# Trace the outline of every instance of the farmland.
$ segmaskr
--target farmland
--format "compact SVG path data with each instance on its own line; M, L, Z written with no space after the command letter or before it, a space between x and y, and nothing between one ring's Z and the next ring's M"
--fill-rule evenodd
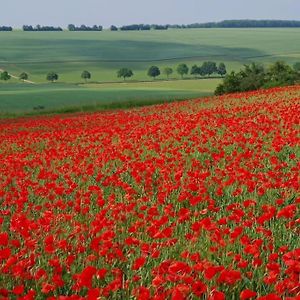
M0 121L0 297L35 299L156 299L261 299L298 299L300 293L299 278L300 262L299 165L300 153L299 144L300 86L295 86L173 103L141 108L84 114L62 115Z
M80 81L80 73L86 69L90 71L95 81L116 81L116 71L123 66L132 68L135 74L134 80L147 80L146 69L154 63L161 67L167 66L174 67L179 63L198 64L205 60L224 61L230 70L238 68L243 64L253 61L258 61L266 63L281 60L291 63L298 61L300 57L299 29L196 29L194 30L178 30L139 32L112 32L108 31L100 32L32 32L0 32L1 47L0 54L0 67L4 68L13 73L28 72L32 80L36 82L45 82L46 73L52 70L60 74L61 81L74 83Z
M42 84L34 85L19 83L11 83L3 84L0 88L0 117L11 116L29 113L55 112L91 110L95 110L109 108L118 108L136 106L158 102L170 101L176 99L195 98L208 95L213 93L215 86L221 81L218 79L210 79L208 80L180 80L165 82L158 81L154 82L107 83L101 84L83 84L79 85L71 84L62 84L58 83L52 84ZM37 111L33 107L43 106L43 110Z
M36 105L45 106L46 110L58 109L76 106L78 111L83 106L97 106L99 102L104 106L120 98L120 102L135 99L148 102L152 101L198 97L212 92L217 85L218 81L214 79L202 82L193 80L193 91L186 87L186 83L178 80L176 84L176 91L171 91L163 74L159 76L160 84L148 86L142 91L143 83L137 82L129 87L123 92L124 85L120 84L110 89L103 86L103 90L98 86L78 89L77 83L83 83L80 77L82 70L88 70L92 75L91 81L97 83L119 81L115 74L119 68L126 67L133 69L134 75L130 81L140 81L151 80L147 75L147 69L152 65L157 65L161 70L166 67L173 67L174 73L170 76L171 80L181 78L175 71L176 67L179 63L186 63L190 67L194 64L200 64L208 60L225 63L228 71L238 69L243 65L253 61L268 64L281 59L291 65L300 60L299 46L299 29L186 29L180 30L137 32L23 32L19 31L7 32L0 32L1 47L0 52L0 69L4 69L17 76L22 72L29 73L29 79L36 83L33 87L27 88L17 84L17 79L11 79L9 84L0 84L0 109L2 113L24 113L31 112ZM59 76L59 88L46 83L46 74L51 71L57 72Z

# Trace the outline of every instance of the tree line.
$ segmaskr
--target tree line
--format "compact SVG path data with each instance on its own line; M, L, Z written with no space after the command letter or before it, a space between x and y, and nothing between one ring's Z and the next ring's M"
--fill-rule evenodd
M34 27L31 25L23 25L23 28L22 26L23 31L62 31L64 30L60 27L48 26L44 26L38 25Z
M73 24L69 24L68 26L68 30L71 31L101 31L103 30L103 26L99 25L94 25L91 27L84 25L82 25L78 27Z
M14 29L10 26L0 26L0 31L11 31Z
M135 31L152 30L150 29L157 30L166 30L168 29L168 25L148 24L134 24L130 25L122 26L119 28L113 25L110 28L111 30L116 31L116 29L122 31Z
M218 22L196 23L185 25L166 25L170 28L186 29L193 28L283 28L299 28L300 26L300 21L290 20L223 20L225 21Z
M112 24L109 29L112 31L139 31L156 30L179 29L202 28L300 28L300 21L292 20L225 20L218 22L197 23L187 24L164 24L166 25L158 24L136 24L126 25L118 27ZM98 25L91 26L83 25L77 26L73 24L68 24L68 31L102 31L104 26ZM63 31L62 27L46 26L41 26L23 25L23 31ZM11 31L14 29L10 26L0 26L0 31Z
M210 76L216 74L223 76L227 73L225 64L221 63L217 66L216 62L209 61L205 61L201 66L194 65L190 68L184 63L179 64L176 68L176 72L180 75L183 80L184 76L190 74L196 77L198 76ZM174 73L174 69L170 67L166 67L161 70L158 66L151 66L147 71L148 76L154 79L162 74L166 75L167 79ZM133 70L129 68L123 67L117 71L117 77L125 79L134 76ZM53 82L57 81L59 79L59 75L55 72L49 72L46 77L47 80ZM92 75L89 71L85 70L81 73L81 78L86 81L92 78ZM2 71L0 79L6 81L10 79L11 77L7 71ZM29 76L26 72L22 72L18 78L23 81L28 80Z
M167 79L176 71L181 77L183 79L185 75L203 76L210 76L213 74L217 74L224 77L223 82L216 87L215 94L220 95L228 93L241 92L279 86L292 85L300 82L300 62L295 63L292 67L283 62L277 62L266 68L262 65L254 63L244 66L244 68L237 72L233 71L228 74L224 63L219 63L218 67L215 62L206 61L201 66L193 65L190 69L184 62L178 65L175 70L171 67L165 67L161 70L158 66L152 65L147 71L147 75L153 79L163 74L165 75ZM133 70L127 67L123 67L117 71L117 77L125 79L134 76ZM49 72L46 76L47 81L56 82L59 78L59 75L55 72ZM12 76L7 71L3 71L0 75L0 80L8 81ZM81 74L81 78L85 80L85 82L93 77L89 71L85 70ZM20 80L24 81L29 79L29 75L25 72L22 72L19 76Z
M293 68L287 64L283 62L278 61L266 68L262 65L254 63L249 65L245 65L244 68L237 72L232 71L232 72L225 76L222 83L216 88L215 93L216 95L220 95L230 93L241 92L261 89L262 88L267 88L281 86L293 85L300 82L300 62L294 64Z

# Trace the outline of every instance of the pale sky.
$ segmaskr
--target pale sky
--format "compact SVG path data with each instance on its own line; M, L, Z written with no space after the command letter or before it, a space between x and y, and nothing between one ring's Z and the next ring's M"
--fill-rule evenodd
M137 23L158 24L188 24L196 22L220 21L227 19L275 19L296 20L300 20L300 0L22 0L0 0L0 25L10 25L14 27L20 27L25 24L28 25L52 25L65 27L71 23L78 25L84 24L89 25L101 25L108 27L113 24L118 26Z

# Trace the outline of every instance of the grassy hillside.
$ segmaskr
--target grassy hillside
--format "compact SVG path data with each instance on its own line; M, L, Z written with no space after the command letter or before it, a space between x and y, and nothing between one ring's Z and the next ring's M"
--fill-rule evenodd
M46 73L52 70L59 73L61 82L75 82L80 81L80 73L87 68L92 74L94 81L107 81L116 80L116 70L121 67L127 66L133 69L135 74L134 79L143 80L147 78L146 69L154 63L161 67L168 66L174 67L181 62L185 62L189 64L200 63L204 60L224 61L230 70L238 68L243 64L253 61L269 62L280 59L292 63L300 59L300 50L299 29L192 29L188 30L178 30L139 32L26 32L19 31L13 32L0 32L1 47L0 52L0 67L18 74L22 71L30 72L31 80L38 82L44 82Z

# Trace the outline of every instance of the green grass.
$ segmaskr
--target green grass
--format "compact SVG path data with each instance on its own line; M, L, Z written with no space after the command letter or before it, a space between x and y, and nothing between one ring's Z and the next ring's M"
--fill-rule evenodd
M209 95L213 93L214 88L220 80L216 79L210 79L206 80L181 80L166 82L161 81L151 82L142 82L99 84L87 84L81 85L53 83L55 84L39 84L35 85L23 84L0 84L0 116L6 116L18 114L25 114L49 112L62 112L86 110L94 110L112 108L120 108L136 106L167 101L178 99L193 98ZM45 109L38 111L33 109L38 106L43 106Z
M237 69L243 64L253 61L270 62L281 59L291 63L300 60L300 50L299 29L191 29L189 30L178 30L139 32L112 32L108 31L98 32L0 32L1 47L0 52L0 67L4 68L13 73L19 74L22 70L28 72L33 81L45 82L46 73L52 70L59 73L61 82L75 82L80 81L80 74L85 69L90 70L95 81L106 81L117 80L116 75L117 69L124 66L132 68L135 74L134 79L139 80L147 80L146 69L154 63L160 67L170 66L174 67L181 62L185 62L191 65L195 63L199 64L206 60L224 61L230 69Z

